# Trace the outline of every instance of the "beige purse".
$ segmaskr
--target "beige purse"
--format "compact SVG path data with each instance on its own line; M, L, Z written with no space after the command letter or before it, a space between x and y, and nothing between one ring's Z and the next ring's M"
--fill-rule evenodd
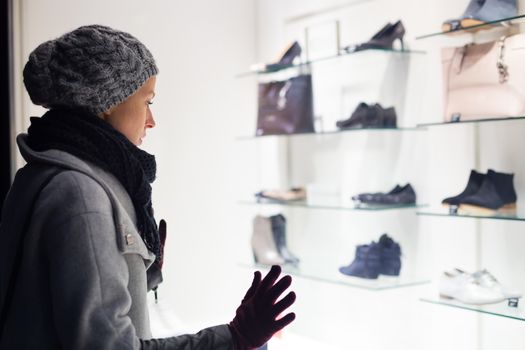
M470 44L460 48L448 48L442 49L442 57L445 121L463 121L468 120L525 116L525 33L512 36L502 37L498 41L481 44Z

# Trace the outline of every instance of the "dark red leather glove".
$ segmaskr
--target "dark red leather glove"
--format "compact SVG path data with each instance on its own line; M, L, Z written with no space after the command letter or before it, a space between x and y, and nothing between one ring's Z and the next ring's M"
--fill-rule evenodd
M277 281L281 271L280 266L274 265L262 281L260 272L256 270L252 284L236 311L236 315L229 325L233 338L236 350L248 350L255 349L265 344L275 333L289 324L295 319L295 313L289 313L276 321L276 317L294 303L296 296L294 292L290 292L276 304L277 300L291 284L292 278L287 275Z
M167 224L165 220L161 219L159 224L159 228L160 244L160 255L159 266L161 269L164 261L164 250L167 233Z
M158 303L158 286L163 280L162 274L161 270L163 265L164 259L164 250L167 233L167 226L166 221L162 219L159 224L160 248L160 256L159 260L154 262L153 266L150 267L147 272L148 276L148 290L150 289L154 291L155 302Z

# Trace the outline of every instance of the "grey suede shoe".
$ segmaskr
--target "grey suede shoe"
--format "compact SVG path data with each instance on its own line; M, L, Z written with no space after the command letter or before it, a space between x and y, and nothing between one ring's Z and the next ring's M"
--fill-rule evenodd
M517 16L517 0L485 0L483 6L476 12L471 14L465 15L462 21L462 26L465 27L469 20L484 22L490 22L495 21L506 18Z
M465 11L461 17L454 19L450 19L444 22L441 29L445 32L468 28L469 27L483 24L489 22L497 21L506 18L517 16L517 4L516 0L471 0Z

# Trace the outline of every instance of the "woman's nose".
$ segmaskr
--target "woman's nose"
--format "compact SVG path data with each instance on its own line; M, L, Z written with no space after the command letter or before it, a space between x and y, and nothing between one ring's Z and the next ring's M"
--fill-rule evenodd
M151 128L155 127L156 124L152 113L149 109L148 112L146 122L146 128Z

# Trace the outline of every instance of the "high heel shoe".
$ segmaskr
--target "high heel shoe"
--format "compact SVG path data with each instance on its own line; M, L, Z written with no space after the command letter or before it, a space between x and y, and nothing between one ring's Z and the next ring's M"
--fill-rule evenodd
M271 63L258 63L251 66L251 70L276 70L288 67L293 65L295 59L301 55L302 51L300 44L296 41L289 44L283 51L280 55L278 59Z
M404 45L403 38L405 34L405 29L401 21L399 19L395 24L388 23L368 41L360 44L347 46L343 50L348 53L370 49L393 49L393 45L396 40L399 40L402 50L404 50Z
M283 54L281 54L277 62L268 64L266 65L266 69L276 69L284 67L282 66L287 66L292 65L295 58L300 56L302 49L298 42L294 40L294 42L288 45L284 50Z

